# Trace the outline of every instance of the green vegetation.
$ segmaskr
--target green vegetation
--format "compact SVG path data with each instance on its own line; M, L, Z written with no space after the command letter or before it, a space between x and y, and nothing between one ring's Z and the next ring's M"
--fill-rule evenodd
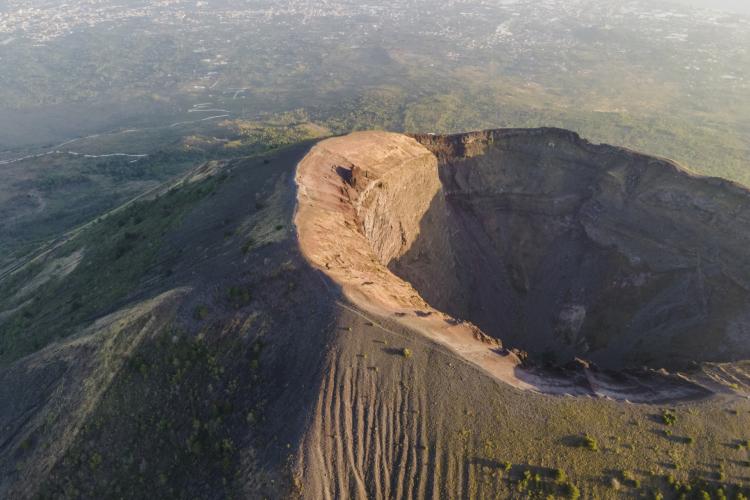
M750 184L750 176L744 168L745 162L743 156L750 148L746 141L728 127L721 130L694 126L685 116L684 110L654 114L651 109L639 114L615 111L599 113L584 106L568 106L533 92L510 99L504 91L483 78L489 78L484 74L472 85L465 85L459 72L449 88L421 97L413 97L400 93L378 93L382 117L375 119L360 108L363 102L373 98L367 93L351 101L344 101L321 116L313 115L313 119L326 125L338 134L354 129L381 128L411 132L453 133L488 128L554 126L574 130L593 142L602 142L625 146L647 153L675 159L698 173L720 176ZM538 107L538 99L547 99L549 107ZM524 84L508 80L504 88ZM337 124L335 119L342 115L348 118L345 122ZM401 120L402 109L406 111Z
M229 484L241 469L237 441L247 437L262 418L264 408L260 393L260 362L263 345L257 341L245 343L232 338L210 342L188 337L179 331L164 331L127 359L122 376L117 378L63 459L55 466L49 479L42 489L41 498L105 498L114 495L127 498L185 498L208 493L225 497L238 495ZM256 361L249 370L240 361L245 359ZM76 474L84 463L87 474ZM266 481L260 474L257 480Z
M207 318L209 314L209 310L207 306L203 305L199 305L195 308L193 316L195 320L201 321Z
M566 498L567 483L581 488L579 494L584 498L642 498L695 499L704 491L713 499L747 497L750 489L744 482L747 473L742 461L733 459L734 450L727 459L727 447L743 443L744 439L731 439L747 425L750 414L746 403L736 416L725 412L721 404L701 404L686 411L669 410L679 417L670 427L675 435L664 440L660 409L657 414L653 408L595 402L557 400L552 403L547 399L540 407L535 404L523 405L525 419L511 423L507 416L519 411L518 407L506 410L510 390L499 391L502 404L497 404L495 422L479 409L473 418L486 423L481 434L477 436L479 450L486 461L496 461L499 472L503 470L504 462L497 456L510 457L517 464L504 494L508 497ZM528 464L528 451L533 446L541 467L547 467L540 487L535 489L532 478L524 484L524 471L531 470L533 479L537 467ZM588 448L586 436L597 442L598 454L580 453L575 447ZM684 447L684 439L675 436L688 433L695 435L700 446ZM566 434L569 430L586 424L588 431L586 435ZM629 447L621 446L618 430L628 433ZM555 419L534 416L537 408L555 415ZM709 440L704 439L707 423L711 422L710 427L716 436ZM501 446L487 446L487 439L505 444ZM602 445L605 433L613 444ZM519 481L526 488L519 494Z
M579 499L581 495L580 491L577 486L572 483L566 483L563 488L563 492L566 498L573 500Z
M675 413L669 410L664 410L662 411L661 416L661 420L664 425L670 426L674 425L677 419Z
M243 245L241 249L243 254L248 254L252 249L255 244L255 243L252 239L248 239Z
M594 451L599 451L598 441L592 436L587 434L582 437L581 442L581 446L589 450Z
M6 364L24 355L38 350L54 339L66 337L87 320L104 313L134 290L147 275L166 271L157 264L165 232L178 226L183 215L199 201L213 192L221 181L214 177L177 188L151 200L136 202L85 229L58 250L55 255L67 256L79 251L84 256L75 269L63 279L48 281L18 297L14 297L42 268L41 264L27 267L5 283L0 293L0 302L10 306L17 301L21 306L0 326L0 365ZM203 319L205 310L196 311L196 319Z
M251 292L247 286L230 286L227 292L227 296L230 303L233 308L239 309L247 305L251 302L252 298Z
M266 117L268 119L261 121L245 120L241 119L224 121L221 125L234 134L233 141L224 145L225 149L237 149L247 145L265 144L277 147L300 142L310 139L328 136L330 132L326 127L313 123L305 110L301 109L291 110Z
M567 480L567 476L565 472L561 469L560 470L559 468L554 470L554 480L559 483L563 483Z
M412 351L408 348L403 348L401 351L402 356L407 359L411 358L412 356Z
M114 157L95 160L81 157L46 157L4 167L7 182L0 186L0 211L10 210L14 217L6 217L0 224L5 236L0 243L0 267L16 258L34 251L43 243L65 231L85 223L173 177L202 161L202 155L184 155L177 151L161 151L133 163L124 157ZM19 204L17 196L29 191L35 193L34 202ZM31 179L19 185L12 182L15 177Z
M36 157L3 166L6 181L0 188L0 213L11 214L0 220L0 228L6 236L0 240L0 268L36 251L40 245L99 216L124 203L157 188L161 184L204 162L259 155L292 144L327 134L326 129L308 122L306 113L299 111L281 113L267 117L265 121L252 122L252 135L242 132L249 122L227 121L212 125L196 125L186 130L177 130L167 127L124 134L114 133L76 142L76 147L107 154L113 150L146 151L146 156L135 158L118 156L95 158L61 154ZM27 197L29 192L34 196L20 204L18 198ZM235 233L227 231L227 238ZM264 165L271 161L266 157ZM16 177L24 182L15 182Z

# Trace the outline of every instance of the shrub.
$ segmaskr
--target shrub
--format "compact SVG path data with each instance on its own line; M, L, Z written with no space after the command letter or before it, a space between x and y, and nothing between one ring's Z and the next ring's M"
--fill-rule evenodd
M102 456L98 453L94 453L90 458L89 464L91 468L92 469L96 469L101 465L102 461Z
M403 357L408 359L412 356L412 352L411 350L407 348L403 348L401 354L402 352Z
M675 424L676 420L676 415L672 412L668 410L663 410L661 415L661 419L664 424L670 426Z
M250 303L252 297L250 291L247 287L233 286L228 289L228 297L230 301L235 308L240 308Z
M564 485L563 489L563 493L567 499L576 500L580 497L580 491L577 486L569 482Z
M254 244L254 242L252 239L248 239L243 245L241 249L242 253L245 254L249 253L252 248Z
M586 448L592 451L599 451L597 440L592 436L586 433L581 441L581 446Z
M207 318L209 311L206 305L198 305L195 309L193 315L195 319L201 321Z
M566 481L567 477L566 473L562 469L558 468L554 470L554 480L559 483L562 483Z

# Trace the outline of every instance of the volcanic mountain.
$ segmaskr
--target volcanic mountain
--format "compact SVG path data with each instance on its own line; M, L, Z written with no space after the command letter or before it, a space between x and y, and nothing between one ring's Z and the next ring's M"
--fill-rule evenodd
M555 129L485 131L448 136L363 132L290 147L265 156L207 163L189 174L66 235L0 276L0 498L503 498L537 496L603 498L638 497L654 491L718 491L744 493L746 430L750 422L748 340L750 333L750 191L729 181L695 176L673 162L606 145L593 145L571 132Z

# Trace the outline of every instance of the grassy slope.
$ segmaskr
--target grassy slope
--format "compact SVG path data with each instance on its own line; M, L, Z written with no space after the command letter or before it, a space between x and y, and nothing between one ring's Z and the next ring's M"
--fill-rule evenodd
M364 491L371 497L425 496L429 498L521 498L570 497L574 485L584 498L654 497L658 491L667 498L702 498L702 490L717 498L720 487L731 498L744 491L750 472L750 451L744 443L750 421L750 405L746 400L717 398L672 406L639 405L603 400L547 396L523 392L495 382L451 354L386 319L364 317L344 308L340 309L338 336L321 389L321 400L300 472L301 496L318 498L326 491L344 497L355 495L358 476L364 478ZM676 422L667 426L661 417L665 410L676 415ZM586 434L596 443L596 452L586 445Z
M6 364L39 349L55 338L63 338L69 335L75 327L111 309L133 291L146 273L168 273L169 269L159 268L158 256L163 234L179 223L184 213L198 201L211 193L222 179L217 177L196 184L169 191L158 199L135 203L124 210L104 218L64 245L56 252L56 256L63 257L79 251L85 255L79 265L66 277L41 284L37 289L18 295L19 288L39 272L41 264L32 265L13 276L4 286L2 295L7 309L15 310L0 326L0 364Z
M0 424L8 432L0 444L0 495L74 498L121 496L138 498L157 494L160 498L276 496L291 483L284 476L289 459L303 430L306 412L302 410L312 399L311 391L298 389L301 380L312 380L331 320L323 296L316 292L319 282L297 254L288 222L293 208L293 193L288 187L294 165L309 146L304 144L267 155L233 162L206 178L104 219L59 250L61 256L85 240L89 251L75 271L46 286L55 290L36 302L41 319L32 339L13 343L5 363L20 355L31 340L47 344L55 335L63 338L0 369L0 381L14 404L0 411ZM75 322L60 305L78 291L91 310ZM141 232L150 227L149 243L130 245L124 231L133 231L136 214L144 219L136 225ZM145 304L152 300L162 304L165 290L176 305L153 314ZM301 328L312 334L304 344L294 341ZM90 318L117 309L114 315L91 325ZM70 325L69 331L58 329L51 320L56 316L62 326ZM86 289L88 282L101 279L99 288Z
M0 263L0 273L8 265L37 249L52 239L132 199L159 188L162 183L179 176L207 160L223 160L261 154L279 147L327 134L327 130L308 123L304 114L283 113L262 122L253 122L241 120L191 125L177 128L160 127L114 132L76 140L70 144L53 150L72 150L80 154L101 155L116 152L142 153L149 156L136 159L129 157L88 158L63 154L50 154L0 166L4 177L0 190ZM17 151L12 157L22 157L39 151Z

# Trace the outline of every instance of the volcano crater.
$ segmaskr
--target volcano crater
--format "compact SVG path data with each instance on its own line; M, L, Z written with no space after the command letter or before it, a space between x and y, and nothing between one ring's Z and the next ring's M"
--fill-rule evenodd
M580 356L604 368L651 367L681 368L702 361L730 361L750 358L750 258L746 257L750 236L750 191L729 181L695 176L675 163L614 146L590 144L572 132L556 129L528 130L497 130L445 136L383 134L341 139L331 155L332 175L340 184L340 202L347 207L347 230L359 233L356 253L368 254L435 310L472 323L507 346L526 350L532 359L558 365ZM389 281L378 295L381 301L404 299L409 295ZM358 275L351 286L362 289L374 282Z

